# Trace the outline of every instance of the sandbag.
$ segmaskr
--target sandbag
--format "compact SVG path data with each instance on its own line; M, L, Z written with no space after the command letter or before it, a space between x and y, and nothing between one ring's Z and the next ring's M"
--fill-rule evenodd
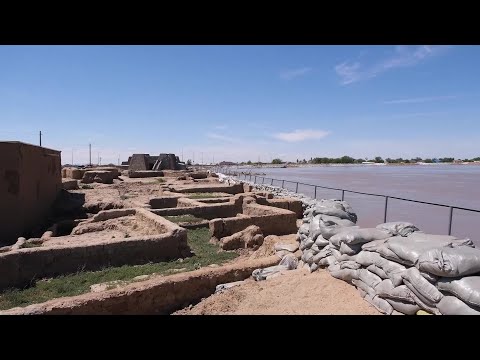
M384 258L398 263L411 266L409 262L404 260L397 256L394 252L390 250L386 244L390 238L378 240L367 243L362 245L362 250L366 251L375 252L379 254ZM399 236L395 238L403 238Z
M320 219L320 215L317 215L312 218L309 224L309 234L312 234L317 231L320 230L319 223Z
M340 269L347 269L358 270L361 266L361 265L354 261L342 261L338 263L340 264L339 265Z
M411 223L407 222L387 222L389 223L385 223L377 225L376 228L382 230L388 231L392 236L403 236L403 237L407 236L412 233L419 230L416 226Z
M457 298L453 296L445 296L437 305L438 309L442 315L480 315L480 308L473 308L468 305Z
M341 219L346 219L356 223L357 219L356 215L351 213L347 213L343 208L341 205L338 207L322 204L321 203L314 207L313 215L321 214L326 215L337 217Z
M373 264L367 267L367 270L377 275L378 276L383 279L387 279L388 277L384 270L380 268Z
M358 274L358 278L365 283L370 287L374 289L376 286L382 282L382 280L380 277L365 269L361 269L357 270Z
M315 246L316 245L320 248L322 248L328 245L329 245L329 241L325 239L324 239L322 235L320 235L316 238L315 242Z
M356 229L347 228L347 230L341 232L333 236L329 239L332 244L339 247L342 242L350 245L357 244L366 243L371 241L385 239L391 236L388 232L377 229L372 228Z
M298 244L286 243L288 244L280 243L276 243L274 246L275 251L285 250L293 253L299 249L299 245Z
M317 245L313 244L310 249L310 251L312 251L314 255L321 251L321 250Z
M444 295L433 285L426 280L420 273L418 269L414 268L410 268L405 271L402 274L403 281L408 288L413 291L418 298L428 305L432 306L439 302Z
M313 263L310 265L309 271L310 269L310 272L312 272L316 271L319 267L317 264Z
M354 255L361 251L361 244L351 244L349 245L345 243L341 243L339 250L341 254L352 255Z
M333 271L329 271L330 275L335 278L342 280L348 283L352 283L353 278L354 279L358 279L358 274L357 270L349 269L339 269L341 270Z
M301 259L302 260L306 263L310 264L309 265L313 263L314 253L310 250L307 251L303 252Z
M411 303L393 299L385 299L393 308L394 309L399 312L406 315L414 315L421 309L417 304L413 304Z
M353 278L351 281L353 285L354 285L358 288L361 289L373 298L376 294L375 290L364 282L362 280ZM360 270L357 270L357 274L358 276L358 271Z
M315 255L312 262L318 264L321 260L327 257L332 255L331 249L327 247L325 247L325 248Z
M336 263L336 260L334 256L328 256L326 257L321 259L318 263L319 266L323 266L326 267Z
M372 264L379 268L383 270L387 276L393 283L396 286L400 285L403 281L401 274L407 269L402 265L385 259L379 254L375 252L362 251L355 256L351 258L355 261L365 267L372 265Z
M342 255L337 249L333 248L330 249L332 255L334 256L337 261L339 261L339 260Z
M393 308L388 302L381 298L377 296L373 296L373 298L370 294L366 294L368 295L365 295L364 299L372 305L380 312L387 315L391 315L394 309Z
M441 235L434 235L413 233L404 238L402 237L393 237L387 240L385 245L400 258L413 267L421 254L435 248L449 246L455 238L451 236Z
M420 274L428 281L433 284L435 284L437 282L438 278L439 277L425 272L420 271Z
M319 229L315 231L314 232L309 234L310 238L315 241L316 241L316 240L320 235L321 237L321 229Z
M339 226L326 226L320 225L320 230L323 237L328 240L335 235L336 235L349 229L360 229L360 227L358 226L345 227Z
M344 227L348 227L355 226L355 223L347 219L341 219L333 216L325 215L319 215L321 220L326 226L335 225L333 224L338 225Z
M435 305L430 305L421 300L413 291L412 294L415 300L415 302L421 309L426 311L431 314L440 315L441 315L440 311L438 309ZM417 314L418 316L418 311Z
M382 288L377 287L376 291L378 296L387 299L391 299L414 304L416 303L415 299L415 295L406 285L402 285L392 288L394 289Z
M298 231L301 235L302 234L308 235L309 231L309 224L307 223L305 223L301 225Z
M304 248L306 249L310 249L311 247L314 243L314 242L311 238L307 238L305 241L305 243Z
M480 307L480 276L467 276L469 277L457 278L442 278L438 281L437 286L438 289L452 294L468 304L474 306Z
M383 280L374 288L377 295L381 293L384 293L393 291L394 287L391 281L387 279Z
M480 249L472 248L468 246L459 246L455 247L451 247L433 248L425 252L419 257L417 266L419 270L443 277L455 277L464 276L480 272Z
M277 266L273 266L261 269L255 269L252 273L253 278L257 281L265 280L271 276L275 274L282 272L280 271L291 270L296 269L298 265L298 261L296 257L292 254L284 257Z

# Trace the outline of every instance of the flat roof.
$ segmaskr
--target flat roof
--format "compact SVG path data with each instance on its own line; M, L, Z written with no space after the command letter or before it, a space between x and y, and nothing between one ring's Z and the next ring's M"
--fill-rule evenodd
M26 143L19 141L0 141L0 144L15 144L31 146L39 148L44 149L55 152L61 153L61 151L49 148L48 148L41 146L28 143Z

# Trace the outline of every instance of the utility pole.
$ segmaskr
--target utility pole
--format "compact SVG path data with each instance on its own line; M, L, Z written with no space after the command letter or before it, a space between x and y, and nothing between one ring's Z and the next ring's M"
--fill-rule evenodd
M101 164L100 163L99 151L98 153L97 151L97 165Z
M39 135L39 141L41 147L42 145L42 133L40 130Z
M194 154L195 154L193 151L192 165L195 163L194 158Z
M120 165L120 154L118 157L118 165Z
M91 154L91 144L89 144L89 165L91 166L92 165Z
M101 156L99 159L99 166L101 163Z

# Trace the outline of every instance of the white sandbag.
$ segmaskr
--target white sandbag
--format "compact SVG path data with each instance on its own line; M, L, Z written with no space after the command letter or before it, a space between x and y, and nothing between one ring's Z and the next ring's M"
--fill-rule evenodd
M381 278L384 279L388 279L388 277L384 270L380 268L373 264L367 267L367 270L375 274Z
M309 269L311 273L317 270L319 267L317 264L313 263L311 264Z
M312 234L317 231L320 230L319 224L320 218L321 215L317 215L312 218L309 224L309 234Z
M480 307L480 276L468 276L461 278L441 278L437 283L437 288L442 291L450 293L472 306Z
M274 246L275 251L285 250L293 253L299 249L299 245L294 243L295 244L289 243L286 244L282 243L276 243Z
M351 255L355 255L359 252L361 251L361 244L351 244L341 243L339 250L341 254Z
M381 278L375 274L371 272L366 269L360 269L356 271L358 272L358 278L369 286L369 287L374 288L383 281L382 280Z
M304 264L303 260L299 260L298 262L297 269L302 269L305 263Z
M316 240L320 235L321 237L321 229L319 229L315 231L314 232L309 234L310 238L315 241L316 241Z
M326 257L321 259L318 263L319 266L327 267L331 265L336 263L337 262L334 256L328 256Z
M313 263L313 260L314 256L313 251L309 250L304 252L303 253L301 259L302 260L306 263L310 264L309 265Z
M388 302L381 298L377 296L373 296L373 297L369 294L367 294L364 298L364 299L377 309L380 312L386 315L391 315L394 309L393 308Z
M468 305L457 298L453 296L445 296L437 305L438 309L442 315L480 315L480 308L473 308Z
M361 266L360 264L354 261L350 261L346 260L348 261L343 261L339 262L339 265L340 269L347 269L358 270Z
M390 250L386 244L390 238L378 240L367 243L362 245L362 250L364 251L375 252L379 254L384 258L393 261L397 263L403 264L411 266L409 262L404 260L397 256L394 252ZM398 236L397 238L403 238Z
M333 216L325 215L318 215L320 216L320 220L325 223L326 226L334 225L338 225L344 227L348 227L355 226L355 223L347 219L341 219Z
M361 289L373 298L376 294L375 290L360 279L353 278L351 281L353 285L357 286L356 287ZM357 270L357 276L359 271L360 270Z
M335 263L335 264L330 265L327 267L327 271L332 272L339 271L341 268L339 263Z
M320 248L322 248L328 245L329 245L329 241L325 239L324 239L322 235L320 235L316 238L315 242L315 246L316 245Z
M414 315L418 312L417 311L421 310L420 306L411 303L393 299L385 299L393 308L394 309L399 312L406 315Z
M358 279L358 274L357 270L347 269L339 269L341 270L333 271L329 271L330 275L335 278L342 280L348 283L352 283L353 278L354 279Z
M433 284L435 284L438 280L438 276L433 275L426 272L424 272L420 271L420 274L428 281Z
M313 253L314 255L320 252L322 250L316 245L314 243L310 249Z
M284 250L279 250L281 251L277 251L276 250L275 255L280 258L278 259L282 259L286 256L292 254L291 252Z
M391 299L414 304L416 303L416 298L414 293L405 285L401 285L393 288L394 289L382 288L377 287L376 290L377 294L381 297L387 299Z
M412 292L415 300L415 303L423 310L431 314L437 315L441 315L440 311L438 309L435 305L430 305L421 300L416 294Z
M472 248L468 246L458 246L454 247L434 248L427 251L419 257L417 267L422 271L444 277L455 277L464 276L480 272L480 249Z
M411 223L407 222L387 222L389 223L385 223L377 225L376 228L382 230L388 231L392 236L407 236L412 233L419 230L416 226Z
M373 265L383 270L387 276L393 283L396 286L400 285L403 281L400 274L407 269L402 265L389 260L385 259L379 254L375 252L362 251L356 255L353 260L365 267Z
M359 293L359 295L363 298L368 294L362 289L358 287L357 288L357 289Z
M418 298L428 305L434 305L438 303L441 299L443 295L437 288L426 280L420 273L418 269L412 267L403 272L402 275L403 281L408 288L413 291Z
M315 255L312 262L318 264L321 260L327 257L332 255L332 252L330 248L326 247L325 248Z
M381 261L381 256L377 253L375 252L361 251L354 257L355 261L365 267L367 267L372 264L376 264L377 262Z
M406 315L402 313L398 311L397 311L394 309L391 315Z
M309 224L307 223L305 223L301 225L298 231L301 235L302 234L308 235L309 231Z
M355 226L345 227L336 225L330 226L326 226L322 223L321 223L319 228L323 237L328 240L333 236L338 234L349 229L357 229L361 228L359 226Z
M341 219L347 219L355 223L357 219L355 214L347 213L343 208L341 205L337 207L323 204L318 204L314 209L313 213L315 217L315 215L320 214L332 216L337 217Z
M383 280L374 288L374 289L377 295L381 293L387 293L393 291L394 287L391 281L387 279Z
M432 249L451 245L455 238L450 236L413 233L406 237L393 237L387 240L386 245L392 251L400 258L407 262L412 266L416 263L420 255Z
M310 249L311 247L312 245L313 247L314 242L311 238L307 238L305 242L305 249Z
M333 236L329 239L332 244L339 247L342 242L349 244L357 244L366 243L371 241L385 239L391 236L388 232L373 228L354 229L348 228L346 230L341 232Z
M330 249L332 255L334 256L337 261L339 261L339 260L342 255L337 249L333 248Z

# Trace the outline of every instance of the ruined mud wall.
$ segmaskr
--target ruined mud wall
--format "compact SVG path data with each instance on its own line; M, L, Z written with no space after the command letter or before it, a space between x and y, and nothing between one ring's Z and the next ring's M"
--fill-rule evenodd
M204 206L180 207L175 208L153 209L150 211L153 213L162 216L175 216L179 215L190 214L201 218L208 219L213 219L221 217L233 217L237 214L242 212L242 208L240 204L228 203L222 203L218 204L204 204Z
M93 314L97 315L122 314L167 314L180 309L213 294L217 285L246 279L251 275L253 270L278 264L278 257L275 255L270 257L251 261L245 263L220 267L215 269L206 268L186 273L169 276L164 278L160 277L141 283L129 285L121 289L115 289L99 293L90 293L74 297L56 299L40 304L31 305L24 308L16 308L0 312L0 315L26 315L39 314L58 315L62 314L69 315L84 315Z
M71 246L45 246L34 248L25 248L0 254L0 289L11 287L18 287L28 285L33 278L51 277L83 270L97 270L107 266L114 266L143 264L152 261L156 262L184 257L188 254L187 231L182 228L143 209L139 209L137 215L144 221L148 221L161 230L167 230L167 233L156 235L128 238L120 240L106 241L85 246L78 244Z
M0 236L0 243L10 244L15 243L18 237L27 235L36 227L43 224L57 195L62 190L61 165L60 152L38 146L16 142L0 142L0 152L1 156L0 169L0 217L1 221Z

